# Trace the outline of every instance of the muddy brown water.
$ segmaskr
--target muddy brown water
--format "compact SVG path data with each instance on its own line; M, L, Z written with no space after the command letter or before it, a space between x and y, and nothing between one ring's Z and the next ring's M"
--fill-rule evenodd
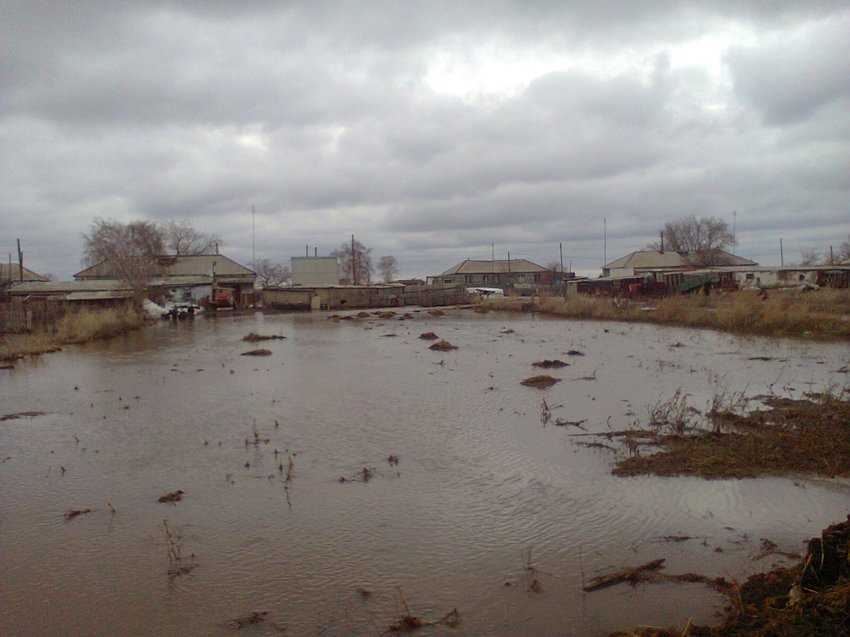
M45 415L0 421L0 635L227 635L230 621L263 610L266 620L240 632L259 635L380 635L401 613L400 589L413 615L434 620L457 607L463 624L422 628L421 635L597 635L642 623L680 625L714 621L725 600L697 584L625 585L584 595L582 583L603 572L664 557L667 571L740 578L784 560L775 556L753 561L763 537L787 551L803 550L802 541L848 513L849 481L801 478L707 481L691 478L611 477L612 452L576 446L575 429L541 424L541 400L545 398L554 418L580 421L592 432L647 421L648 407L682 389L699 410L718 392L774 393L793 396L848 381L840 369L850 361L847 345L739 337L706 331L454 311L439 319L417 311L413 320L328 321L326 315L260 315L159 325L111 341L73 347L0 372L1 414L40 410ZM555 357L571 364L552 373L563 381L544 391L519 385L535 372L532 362ZM167 520L191 573L170 578L163 520ZM239 355L252 348L240 339L251 331L287 337L265 343L273 355L259 359ZM434 353L417 335L431 330L460 349ZM292 453L293 471L287 493L279 466ZM375 469L369 482L340 482L366 467ZM158 503L160 496L180 489L186 492L177 504ZM65 512L86 509L92 511L65 521ZM686 542L667 541L665 536L691 536ZM532 576L543 590L530 591Z

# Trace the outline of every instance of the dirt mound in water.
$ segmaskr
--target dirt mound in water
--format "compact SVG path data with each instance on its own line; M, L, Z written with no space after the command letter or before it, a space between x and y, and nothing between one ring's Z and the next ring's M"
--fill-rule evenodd
M532 363L532 366L546 369L553 368L562 368L567 366L570 364L563 361L557 359L551 360L547 359L545 360L539 361Z
M270 356L272 353L269 349L256 349L245 352L240 355L245 356Z
M561 381L561 379L557 379L547 375L540 375L531 377L521 381L521 385L542 389L548 388Z
M248 342L257 342L269 340L281 340L287 337L280 335L263 335L253 332L249 333L249 334L242 338L243 341Z
M439 338L435 333L431 332L426 332L422 334L417 338L424 340L435 340Z
M437 351L447 351L455 349L458 349L458 347L445 340L441 340L432 344L429 349Z
M441 310L437 309L433 309L428 311L428 314L432 316L437 317L444 316L445 312Z

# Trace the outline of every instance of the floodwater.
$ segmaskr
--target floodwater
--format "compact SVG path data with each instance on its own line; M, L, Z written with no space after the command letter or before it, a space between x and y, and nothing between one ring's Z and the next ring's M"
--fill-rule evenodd
M601 573L663 557L667 573L695 572L736 579L787 561L774 555L755 561L763 537L787 551L801 551L804 540L847 515L850 482L796 478L705 481L693 478L611 477L612 451L577 446L579 429L541 423L542 398L552 409L552 419L581 420L590 432L647 422L648 408L681 388L700 411L716 393L799 395L848 382L841 370L850 360L847 345L736 337L715 332L498 314L479 315L457 310L438 318L419 311L412 320L329 321L326 315L258 315L161 324L111 341L75 347L0 371L0 414L40 410L44 415L0 421L0 635L233 635L232 620L265 611L264 621L238 632L253 635L381 635L408 606L411 614L434 621L456 607L463 623L422 628L420 635L597 635L642 623L680 625L716 621L725 599L697 584L621 585L585 595L581 584ZM543 392L518 383L540 372L530 364L545 357L566 360L571 366L546 372L564 381ZM190 573L170 577L165 519ZM460 348L436 353L417 335L431 330ZM255 345L240 341L250 331L287 337ZM182 501L163 505L157 498L180 488ZM273 351L267 358L239 355L259 346ZM375 471L369 481L357 479L364 466ZM66 511L92 509L66 522ZM294 471L284 488L289 457Z

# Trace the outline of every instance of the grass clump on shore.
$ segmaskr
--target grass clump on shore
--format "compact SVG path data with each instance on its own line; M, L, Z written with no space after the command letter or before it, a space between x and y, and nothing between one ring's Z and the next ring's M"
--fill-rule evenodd
M713 428L704 428L689 424L696 411L679 402L679 391L668 403L674 406L675 416L668 422L650 423L652 429L602 433L597 436L620 439L630 449L641 447L658 448L657 452L647 455L635 454L617 461L612 471L615 475L628 476L648 474L662 476L691 475L710 479L741 478L799 473L831 477L850 476L850 397L845 391L810 396L806 399L758 397L766 408L742 413L738 410L714 408L706 415Z
M543 294L532 304L528 298L517 297L489 300L486 304L491 310L520 311L534 310L546 314L578 319L632 321L715 329L739 333L784 336L811 336L827 338L850 338L850 290L838 289L823 289L815 291L786 290L770 290L765 298L749 290L714 293L710 296L698 295L672 295L659 300L635 300L585 296L556 297Z
M39 328L30 333L0 335L0 360L10 361L25 357L60 350L62 345L80 343L112 337L140 327L144 324L144 317L129 308L111 308L101 310L83 309L69 313L51 324Z

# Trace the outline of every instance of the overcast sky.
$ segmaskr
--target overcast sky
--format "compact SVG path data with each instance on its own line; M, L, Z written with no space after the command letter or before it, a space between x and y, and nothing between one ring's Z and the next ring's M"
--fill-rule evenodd
M355 234L377 256L396 255L403 276L437 274L465 258L516 257L545 264L557 260L562 241L565 267L598 273L606 257L611 260L654 241L662 224L688 214L720 216L738 231L737 253L766 265L779 265L781 237L787 264L805 250L837 248L850 232L850 3L834 1L638 0L474 2L444 1L284 2L267 0L107 2L0 0L0 248L4 262L20 237L29 268L66 279L81 268L82 235L95 217L124 221L185 219L224 238L223 252L246 265L252 258L252 205L255 212L255 256L286 264L310 246L325 255Z

